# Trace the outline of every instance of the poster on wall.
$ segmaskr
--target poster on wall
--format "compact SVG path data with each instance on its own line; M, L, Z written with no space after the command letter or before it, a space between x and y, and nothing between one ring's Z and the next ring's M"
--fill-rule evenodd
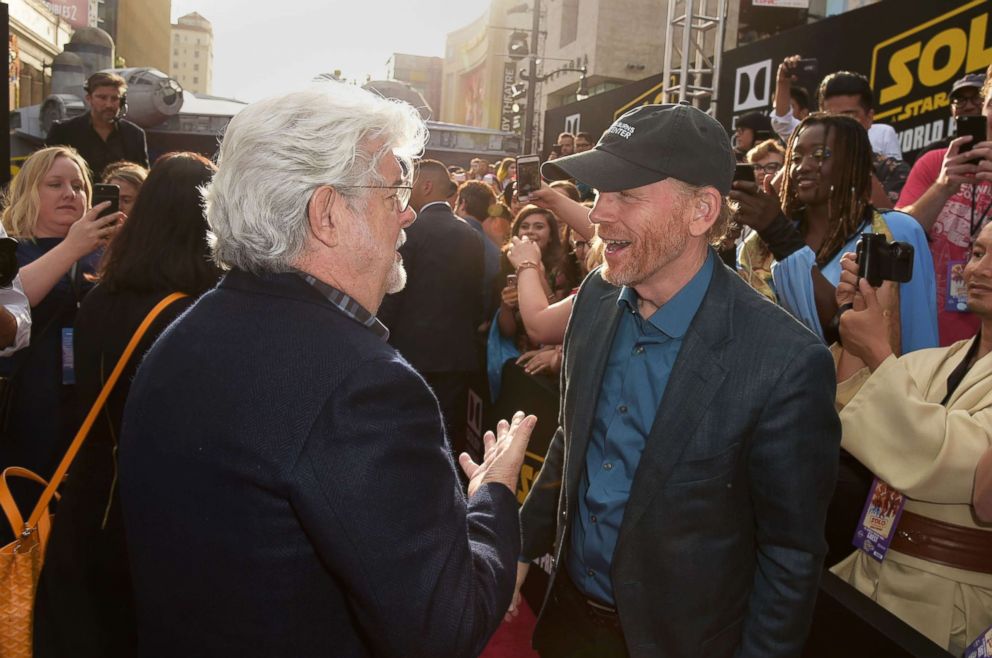
M485 66L478 66L461 76L461 85L463 101L463 124L471 126L483 126L485 98Z

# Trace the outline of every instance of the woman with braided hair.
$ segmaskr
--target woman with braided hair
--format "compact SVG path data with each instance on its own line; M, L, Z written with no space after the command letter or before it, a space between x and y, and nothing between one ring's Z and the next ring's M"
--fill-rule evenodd
M814 114L806 118L793 133L788 146L780 197L771 189L771 175L765 177L760 191L754 182L734 182L730 196L740 204L736 220L755 229L738 252L738 270L751 286L783 307L828 343L836 341L838 309L835 293L842 271L841 256L854 251L862 233L882 233L888 241L908 242L914 248L912 280L904 284L884 283L879 290L890 346L896 355L938 345L934 271L924 232L915 218L900 212L879 212L869 202L871 192L872 152L865 127L847 116ZM840 455L837 484L828 510L825 532L828 545L825 566L831 566L850 554L851 542L872 478L871 472L843 449Z
M854 252L862 233L883 233L888 241L908 242L914 248L912 280L905 284L884 283L880 291L889 321L889 334L894 353L899 354L937 345L936 298L933 268L925 235L916 219L896 211L879 211L871 205L872 148L865 129L856 121L846 116L817 113L806 118L795 130L789 142L780 197L773 192L768 175L761 186L748 182L735 182L730 197L740 204L736 220L756 230L745 242L738 255L738 268L749 285L779 304L828 343L836 339L837 306L833 292L841 274L840 259L845 252Z

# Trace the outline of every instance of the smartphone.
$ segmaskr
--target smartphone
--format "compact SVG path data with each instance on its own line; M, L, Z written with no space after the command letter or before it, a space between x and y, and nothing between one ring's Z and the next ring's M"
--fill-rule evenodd
M754 165L747 163L739 163L735 165L735 170L733 178L734 181L756 182Z
M93 187L92 205L95 206L108 200L112 203L100 213L99 218L119 211L120 189L118 185L106 184L95 184Z
M970 151L978 142L987 141L987 118L981 114L977 116L966 116L958 117L956 121L957 125L957 136L971 135L974 138L970 142L961 146L959 152L964 153Z
M815 76L818 72L818 58L801 58L792 66L792 72L798 75Z
M506 278L506 287L517 288L517 274L509 274Z
M517 197L521 202L525 202L529 201L529 197L532 192L540 189L541 185L540 164L540 160L539 155L530 155L520 156L516 158L516 167Z

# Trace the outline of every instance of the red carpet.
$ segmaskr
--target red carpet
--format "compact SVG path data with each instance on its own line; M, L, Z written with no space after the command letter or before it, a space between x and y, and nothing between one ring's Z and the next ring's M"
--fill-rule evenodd
M519 615L510 622L503 622L491 639L484 651L480 654L480 658L538 658L538 654L531 648L531 639L536 621L535 615L524 600L521 600Z

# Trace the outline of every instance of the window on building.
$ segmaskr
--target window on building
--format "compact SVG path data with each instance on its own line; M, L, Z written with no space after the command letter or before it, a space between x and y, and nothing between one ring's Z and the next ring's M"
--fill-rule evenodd
M194 63L193 66L193 70L198 71L199 69L199 65L198 63Z
M199 80L198 77L193 77L193 84L198 84Z
M195 50L194 53L194 57L199 58L200 56L200 52L197 50Z
M563 0L562 5L562 12L559 47L562 47L575 41L577 34L580 0Z
M178 49L174 49L174 56L178 56L179 55L179 51Z

